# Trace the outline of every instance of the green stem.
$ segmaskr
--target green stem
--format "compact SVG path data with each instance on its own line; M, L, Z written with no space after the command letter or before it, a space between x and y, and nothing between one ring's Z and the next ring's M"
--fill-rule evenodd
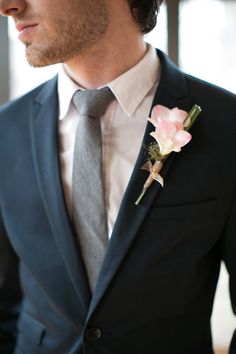
M201 112L202 110L200 106L196 105L194 105L188 114L184 122L185 123L186 121L190 119L190 124L184 129L187 131L189 131L194 123Z
M138 198L135 202L135 205L138 206L145 194L146 190L147 189L143 189L142 193L140 194Z

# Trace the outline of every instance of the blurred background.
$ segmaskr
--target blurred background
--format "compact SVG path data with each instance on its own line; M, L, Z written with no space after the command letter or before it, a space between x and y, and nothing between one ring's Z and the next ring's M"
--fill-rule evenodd
M171 58L184 71L225 88L236 93L236 44L235 40L236 30L236 0L166 0L161 9L156 27L150 34L145 37L146 41L168 53ZM24 54L24 46L18 41L16 32L13 23L4 18L0 18L0 104L21 95L57 73L58 67L57 65L39 69L32 68L27 64ZM214 346L219 354L225 353L233 333L236 323L232 313L228 292L228 277L224 265L222 265L220 278L215 301L212 322Z

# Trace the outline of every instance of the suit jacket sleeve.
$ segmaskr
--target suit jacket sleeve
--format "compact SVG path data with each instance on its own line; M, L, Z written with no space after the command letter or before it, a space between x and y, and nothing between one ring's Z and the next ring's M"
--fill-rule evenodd
M8 354L13 353L15 344L16 336L16 324L19 312L20 305L21 299L21 294L18 271L18 261L17 257L12 248L9 242L3 223L0 211L0 354Z
M236 193L235 193L227 223L223 240L223 259L229 274L229 281L230 295L232 307L234 313L236 316ZM232 338L230 347L229 354L236 354L236 330L235 330Z

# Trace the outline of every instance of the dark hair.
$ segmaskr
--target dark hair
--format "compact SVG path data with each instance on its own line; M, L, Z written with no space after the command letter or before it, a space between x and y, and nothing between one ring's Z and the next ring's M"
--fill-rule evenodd
M163 0L128 0L129 5L133 16L136 22L139 24L141 32L145 34L146 33L150 32L155 26L157 21L157 15L159 11L160 6Z

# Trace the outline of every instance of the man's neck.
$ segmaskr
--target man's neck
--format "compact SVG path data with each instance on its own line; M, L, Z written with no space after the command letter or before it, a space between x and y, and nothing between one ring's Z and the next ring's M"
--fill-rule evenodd
M136 40L129 40L129 38L122 40L112 38L112 41L106 42L102 46L99 42L99 46L95 46L86 51L81 55L64 64L65 69L69 76L78 84L82 87L89 89L91 89L103 86L110 82L137 64L144 56L147 50L147 46L142 37L142 36L136 38Z

